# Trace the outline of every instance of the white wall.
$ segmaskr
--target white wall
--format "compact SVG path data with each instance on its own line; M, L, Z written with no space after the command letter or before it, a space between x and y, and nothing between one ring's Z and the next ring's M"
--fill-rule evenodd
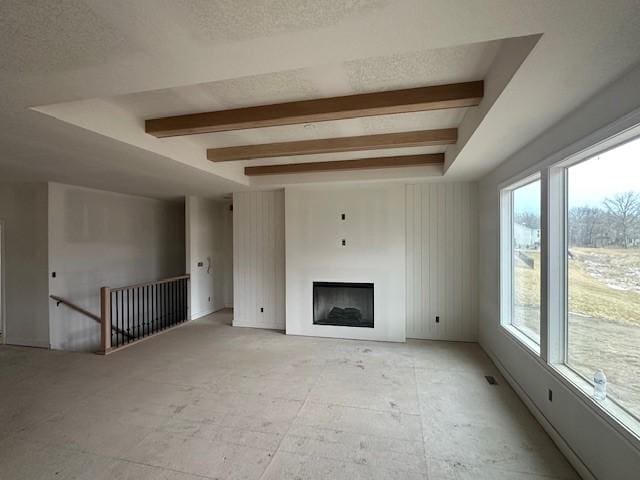
M232 272L226 270L231 253L227 249L229 241L224 237L230 233L226 227L227 206L224 202L190 196L185 199L186 247L186 269L191 274L190 285L190 305L191 319L195 319L221 309L225 307L225 286L231 279Z
M234 326L258 327L284 330L285 326L285 265L284 256L285 252L284 229L284 191L275 191L234 193L233 210L233 258L234 284L233 288L234 302Z
M403 185L372 184L374 185L301 187L286 188L285 197L286 253L286 328L287 334L397 341L405 341L405 189ZM319 325L313 325L312 287L314 281L362 282L374 284L374 329ZM346 221L341 221L341 213L346 213ZM346 246L341 245L341 239L346 239Z
M42 347L49 347L49 308L47 275L48 263L47 205L48 187L46 183L0 183L0 219L4 219L4 233L5 313L6 343Z
M475 183L423 183L406 186L406 238L407 258L406 262L407 310L407 338L468 341L477 341L477 191ZM435 322L439 315L439 323Z
M59 184L49 183L49 272L56 272L56 278L49 277L49 292L66 299L99 315L99 289L103 286L124 286L176 275L184 274L185 245L184 240L184 208L181 202L164 201ZM94 351L99 347L99 325L94 321L76 313L61 304L58 308L52 300L49 304L49 315L51 347L55 349Z
M479 261L479 337L481 345L510 376L515 385L524 391L535 413L548 422L547 428L560 437L559 444L567 443L565 452L574 453L594 476L601 480L626 480L638 477L640 470L640 452L637 441L633 443L601 417L592 403L563 383L550 368L527 351L500 327L499 260L499 204L498 185L519 173L533 169L538 163L635 109L640 108L640 68L636 68L623 78L614 83L519 152L482 180L479 186L479 249L481 253ZM553 403L547 400L547 389L553 389ZM606 130L597 134L606 138Z

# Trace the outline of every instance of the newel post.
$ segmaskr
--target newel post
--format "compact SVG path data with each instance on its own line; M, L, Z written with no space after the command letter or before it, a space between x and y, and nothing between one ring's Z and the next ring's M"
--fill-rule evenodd
M110 287L103 287L100 289L101 319L101 348L99 352L101 354L107 354L111 349L111 302Z

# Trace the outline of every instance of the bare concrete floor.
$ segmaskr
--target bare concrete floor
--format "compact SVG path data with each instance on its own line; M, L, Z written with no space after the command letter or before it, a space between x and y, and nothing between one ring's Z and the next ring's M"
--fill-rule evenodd
M28 479L328 479L446 479L501 480L577 478L575 473L477 345L419 341L397 344L283 336L277 332L229 327L230 314L221 312L107 357L0 346L0 479ZM483 375L495 375L500 385L490 387Z

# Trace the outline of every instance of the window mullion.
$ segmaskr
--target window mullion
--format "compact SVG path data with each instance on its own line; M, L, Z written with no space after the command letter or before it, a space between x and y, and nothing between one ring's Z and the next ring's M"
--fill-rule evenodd
M566 210L566 169L562 167L554 167L548 170L548 184L546 214L546 229L545 238L547 249L546 302L545 307L547 326L546 348L547 352L546 361L552 364L561 364L565 362L566 356L566 334L567 320L566 309L567 279L566 275L567 269Z
M550 174L548 169L544 169L541 174L541 196L540 200L541 206L540 229L541 227L540 243L541 274L540 295L540 356L544 361L549 362L550 342L553 335L549 327L549 288L550 284L549 271L549 235L549 222L550 186Z

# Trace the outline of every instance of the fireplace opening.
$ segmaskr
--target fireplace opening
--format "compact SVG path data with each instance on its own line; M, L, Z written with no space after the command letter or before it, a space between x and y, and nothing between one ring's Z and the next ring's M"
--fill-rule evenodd
M358 327L374 328L374 306L373 302L374 288L372 283L317 282L313 282L313 323L317 325L324 325Z

